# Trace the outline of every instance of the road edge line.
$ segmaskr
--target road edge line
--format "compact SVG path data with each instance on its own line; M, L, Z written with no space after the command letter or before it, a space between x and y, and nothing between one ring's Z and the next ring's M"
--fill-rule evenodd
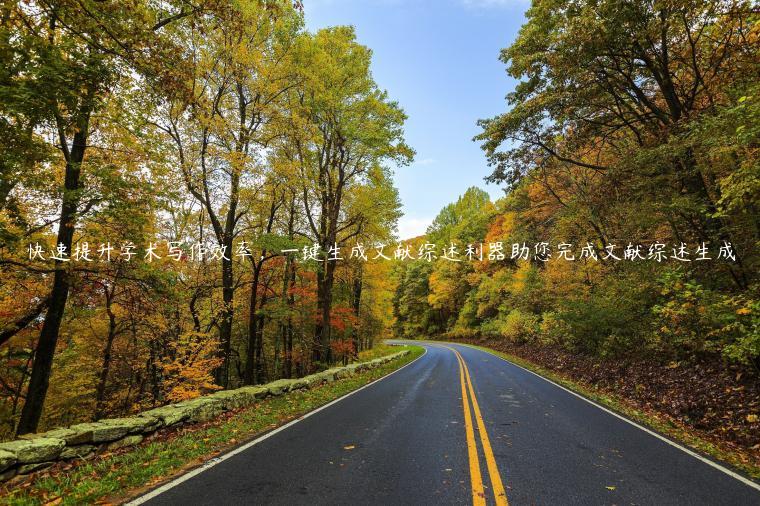
M693 450L678 443L661 434L638 423L560 384L492 352L469 344L463 343L445 342L451 344L456 344L489 354L511 365L519 368L593 405L609 414L614 416L668 444L678 449L733 478L756 490L760 491L760 484L698 453Z
M219 456L210 459L199 466L156 488L125 503L125 506L139 506L213 467L218 464L242 452L307 418L345 399L350 396L378 383L418 361L427 354L427 348L420 346L425 350L420 356L399 368L371 382L341 396L297 418L262 435L247 443Z

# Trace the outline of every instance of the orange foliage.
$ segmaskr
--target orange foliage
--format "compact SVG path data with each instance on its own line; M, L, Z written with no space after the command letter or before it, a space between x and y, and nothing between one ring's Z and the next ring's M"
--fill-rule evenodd
M179 342L169 344L170 352L167 358L159 363L159 367L165 378L165 394L167 400L173 402L195 398L210 391L218 390L222 388L214 384L212 371L222 364L222 359L214 353L218 348L218 339L205 334L191 333L182 336Z
M358 324L358 320L351 308L343 306L332 307L330 324L332 328L340 332L344 332L349 328L355 328Z
M330 343L330 347L333 353L336 358L341 359L345 362L348 357L353 357L356 352L354 344L351 339L343 339L341 340L335 340Z

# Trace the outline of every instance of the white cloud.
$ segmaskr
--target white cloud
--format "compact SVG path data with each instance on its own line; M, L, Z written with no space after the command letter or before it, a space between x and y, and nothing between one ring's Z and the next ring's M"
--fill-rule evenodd
M407 240L424 234L428 226L431 224L433 220L429 218L416 218L404 216L399 220L398 227L398 235L401 240Z
M421 165L425 166L426 165L430 165L435 164L436 160L432 158L425 158L415 162L416 165Z

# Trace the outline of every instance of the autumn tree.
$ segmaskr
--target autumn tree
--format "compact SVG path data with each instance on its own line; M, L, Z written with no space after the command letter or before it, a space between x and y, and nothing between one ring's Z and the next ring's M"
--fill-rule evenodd
M228 387L299 375L328 364L333 347L346 362L385 329L388 281L382 269L352 259L339 267L301 258L302 249L315 241L322 248L391 241L400 205L390 174L394 163L405 163L412 155L402 138L403 112L373 81L369 72L370 54L346 27L313 34L304 32L300 4L284 0L202 3L86 2L6 2L0 9L0 134L0 364L0 406L3 416L0 438L75 422L127 414ZM325 339L323 346L314 346L314 335ZM247 302L237 295L250 288Z
M4 61L14 62L4 77L3 88L9 99L4 122L22 148L13 151L22 155L34 143L42 142L30 132L43 130L49 133L50 144L58 151L61 187L56 193L60 203L57 217L54 221L58 229L55 243L70 254L77 221L98 202L86 198L86 156L91 138L98 126L94 119L106 102L109 93L128 67L159 78L163 70L151 66L148 56L166 55L172 45L162 35L162 28L171 22L193 15L198 9L175 10L169 3L159 9L147 3L136 3L124 9L114 3L88 2L75 2L12 2L3 6ZM32 310L31 315L45 310L44 322L41 329L26 399L17 431L21 434L35 430L39 420L46 395L59 332L71 284L71 274L63 261L57 261L49 295ZM20 330L31 321L26 314L7 329L12 333ZM12 176L17 163L11 159L3 159L4 170ZM26 157L26 169L39 157ZM28 173L15 171L15 175L23 181ZM10 178L3 186L14 187L14 179ZM15 35L8 38L8 29Z
M347 197L384 163L408 163L414 153L403 141L402 130L405 115L395 102L390 101L386 92L380 90L372 78L370 71L371 51L356 42L353 29L346 27L321 30L308 41L300 54L304 83L292 97L292 105L299 124L304 126L303 135L292 140L301 180L302 198L310 234L325 256L317 274L317 296L320 315L316 328L313 355L315 361L330 362L330 319L336 262L329 260L330 250L334 256L342 254L336 249L362 232L361 224L369 218L363 213L349 213L345 203Z
M486 336L514 344L559 346L570 352L601 356L649 357L655 360L695 360L705 357L756 368L759 362L757 328L753 314L758 299L757 208L757 130L758 20L754 3L739 1L679 1L651 2L534 0L517 40L501 53L510 74L521 82L508 97L508 111L480 123L484 130L478 137L494 170L488 180L506 185L507 195L494 204L474 203L483 215L462 228L470 237L460 235L457 209L463 200L445 207L423 240L528 245L544 242L556 249L552 260L520 259L506 252L501 259L486 258L470 266L414 262L400 267L394 303L398 335ZM680 259L668 250L667 260L657 261L647 247L684 244L711 249L712 262ZM620 261L601 255L595 259L578 255L582 247L613 252ZM720 247L733 246L737 255L715 263ZM573 261L557 258L558 245L574 248ZM628 245L642 247L643 257L623 254Z
M710 114L732 99L727 91L757 78L757 27L750 2L727 0L699 1L687 0L631 2L616 1L567 3L535 0L527 13L528 19L516 41L501 53L512 77L523 80L508 98L511 111L481 123L484 131L479 137L495 169L490 179L513 185L533 170L540 171L545 183L570 178L580 191L588 179L606 179L608 187L622 188L628 178L636 178L635 191L657 195L657 205L648 210L672 224L673 234L717 244L725 240L748 246L736 232L736 223L717 212L721 196L720 177L708 166L698 163L698 148L689 140L691 122L701 115ZM748 282L747 259L740 258L736 265L726 267L738 287L747 288ZM604 207L590 204L588 220L599 238L604 238ZM513 142L508 150L499 150L508 140Z
M219 329L222 364L217 372L217 382L221 385L228 385L236 284L233 242L239 232L239 223L246 210L239 208L241 188L261 183L265 169L265 158L262 151L279 134L273 130L274 117L281 112L281 101L286 91L295 85L288 55L301 24L301 18L290 2L265 2L251 1L221 7L198 23L188 26L181 26L177 33L192 65L191 81L186 90L165 89L164 115L156 123L175 145L173 156L181 172L187 191L201 203L210 222L220 252L222 292L223 296ZM256 331L253 327L248 330L252 337Z

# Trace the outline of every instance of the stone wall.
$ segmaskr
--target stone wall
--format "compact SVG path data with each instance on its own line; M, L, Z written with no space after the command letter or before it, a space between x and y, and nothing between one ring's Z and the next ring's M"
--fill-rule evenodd
M0 444L0 483L20 474L28 474L48 467L58 461L80 458L87 458L96 454L138 444L148 435L162 428L211 420L225 411L243 408L269 396L279 396L294 390L307 389L353 375L358 372L374 368L407 354L408 349L373 360L334 368L298 379L283 379L267 384L220 391L213 394L178 403L156 408L125 418L107 419L60 428L43 433L23 435L20 439Z

